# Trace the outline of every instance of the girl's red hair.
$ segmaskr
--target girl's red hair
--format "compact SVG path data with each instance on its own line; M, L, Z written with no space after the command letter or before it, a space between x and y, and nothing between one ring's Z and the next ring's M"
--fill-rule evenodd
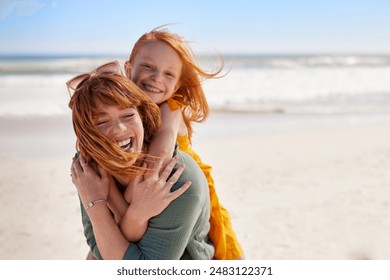
M214 72L207 72L196 64L192 50L184 40L183 38L176 34L170 32L166 29L156 28L151 31L142 35L135 44L130 55L129 59L125 64L126 75L131 79L131 65L133 65L135 59L145 43L151 41L159 41L164 42L173 48L178 54L182 61L183 65L178 88L173 97L177 101L184 106L183 118L187 127L190 140L192 135L192 122L202 122L208 117L209 111L209 106L202 87L201 84L201 79L217 78L218 74L220 74L223 68L223 58L222 61L222 65Z

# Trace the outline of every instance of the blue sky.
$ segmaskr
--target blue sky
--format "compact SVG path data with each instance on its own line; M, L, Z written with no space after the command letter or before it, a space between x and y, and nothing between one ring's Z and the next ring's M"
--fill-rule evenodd
M385 53L390 54L390 0L216 0L199 0L195 1L175 0L60 0L24 0L14 1L0 0L0 54L127 54L139 36L152 28L169 23L176 23L168 28L172 31L179 33L192 43L193 49L198 52L217 51L224 53L285 53L289 54L300 53Z

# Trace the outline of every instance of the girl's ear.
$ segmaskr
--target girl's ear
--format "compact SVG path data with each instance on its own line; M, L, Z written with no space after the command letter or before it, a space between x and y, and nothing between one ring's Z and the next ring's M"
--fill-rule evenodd
M128 60L127 60L124 65L125 73L128 78L131 79L131 74L132 66Z

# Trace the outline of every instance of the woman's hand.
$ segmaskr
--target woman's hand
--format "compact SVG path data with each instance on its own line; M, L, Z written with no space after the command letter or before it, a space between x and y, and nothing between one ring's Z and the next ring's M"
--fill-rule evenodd
M184 163L179 167L169 179L168 178L178 160L178 156L174 156L165 167L159 175L160 171L164 158L165 157L160 157L153 166L153 170L148 172L148 176L144 174L136 177L132 185L130 205L123 218L120 225L122 231L129 240L140 240L146 229L148 220L153 217L159 214L174 200L185 192L190 187L191 182L187 182L180 188L172 192L170 188L175 184L185 168Z
M86 163L85 159L80 155L77 159L73 158L71 169L72 181L76 187L81 200L85 208L89 202L99 200L107 200L109 191L109 178L107 173L102 167L98 166L95 169L91 166Z

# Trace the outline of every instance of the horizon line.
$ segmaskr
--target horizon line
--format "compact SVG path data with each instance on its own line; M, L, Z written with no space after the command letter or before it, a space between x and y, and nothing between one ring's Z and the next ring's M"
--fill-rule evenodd
M390 56L390 52L324 52L227 52L225 53L221 52L217 54L208 52L199 52L194 56L198 57L207 56L217 56L221 55L225 57L231 57L238 56L242 57L261 56L327 56L369 56ZM128 57L128 54L114 53L82 53L84 52L76 53L43 53L33 52L29 53L17 52L13 53L9 52L0 52L0 58L11 58L13 57L18 58L27 57L25 58L32 57L30 58L37 57L47 58L54 57L58 58L83 57L89 57L93 58L100 57Z

